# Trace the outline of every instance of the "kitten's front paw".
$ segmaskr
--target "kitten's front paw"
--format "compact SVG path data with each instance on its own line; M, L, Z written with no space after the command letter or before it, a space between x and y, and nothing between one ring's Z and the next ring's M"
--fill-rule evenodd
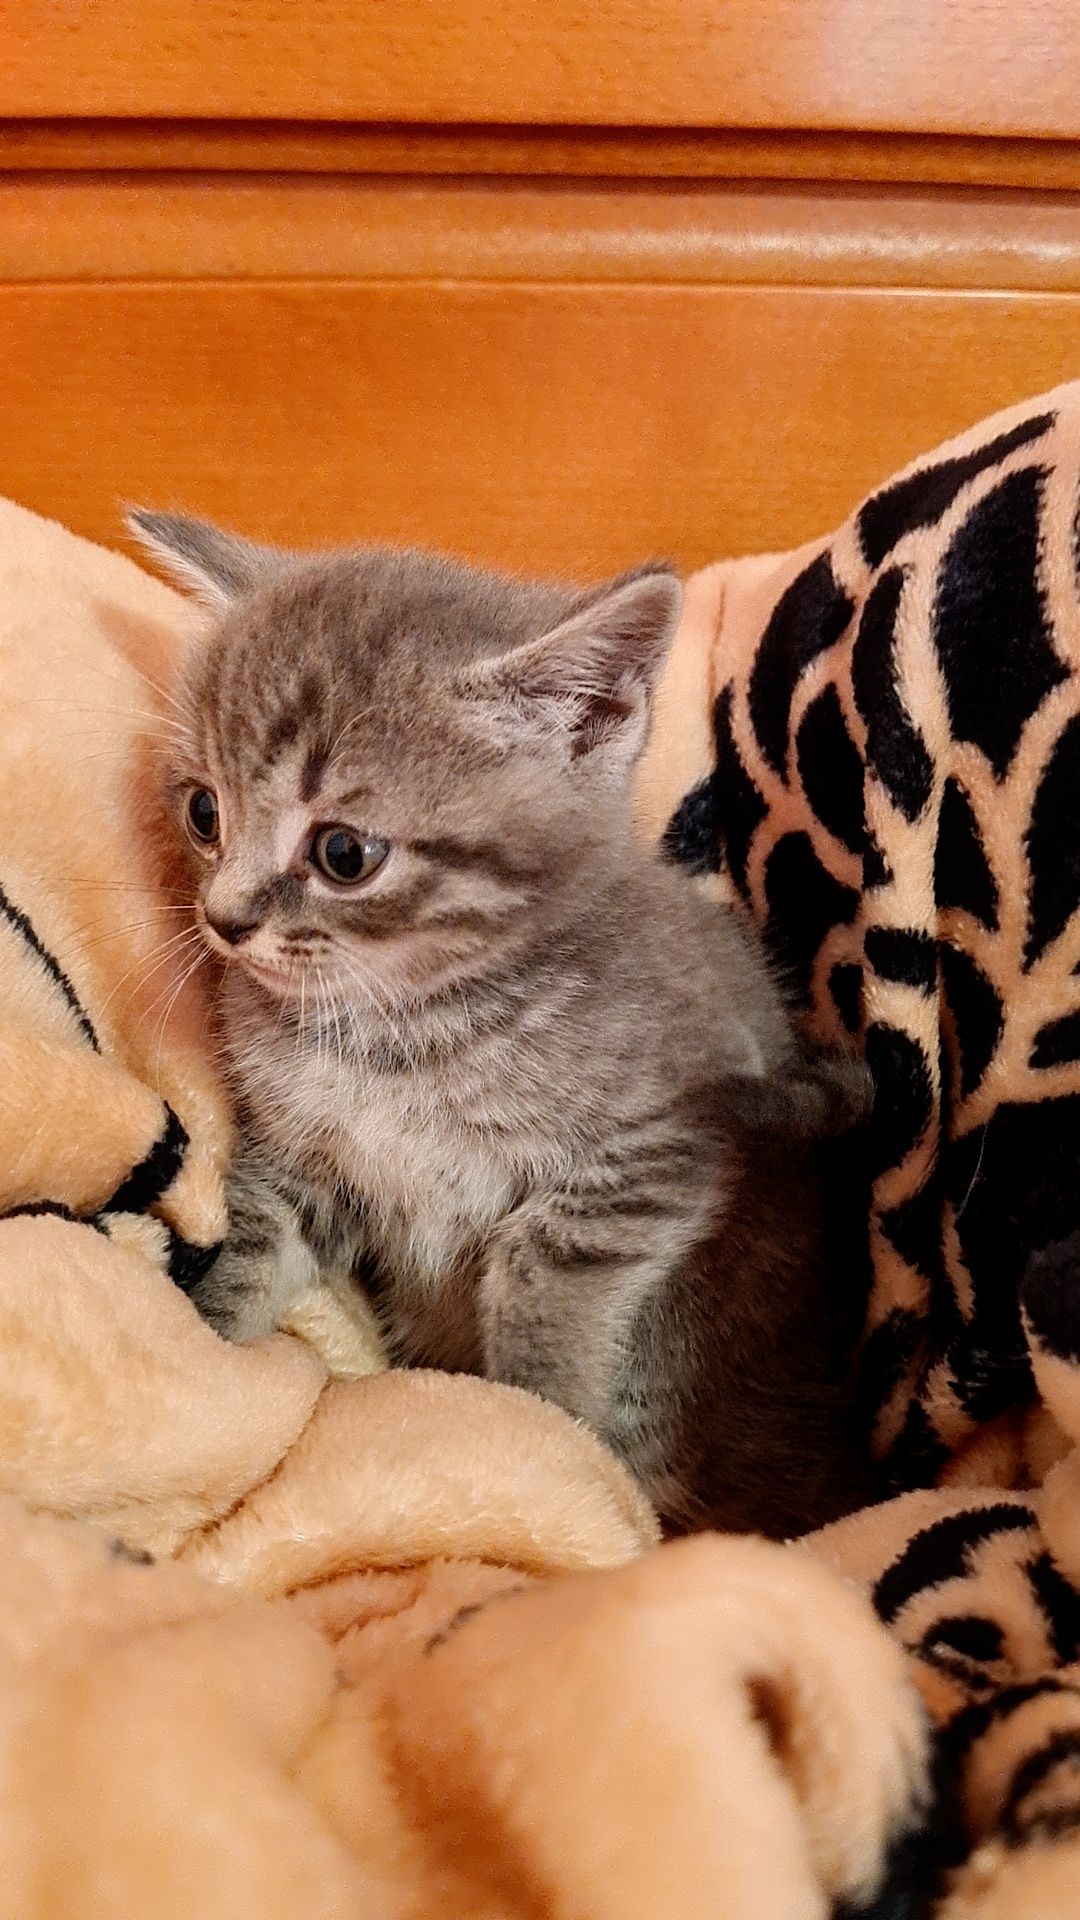
M202 1317L224 1338L238 1344L250 1343L274 1331L286 1306L300 1291L293 1276L274 1255L249 1256L233 1251L227 1242L215 1263L192 1290L190 1297Z

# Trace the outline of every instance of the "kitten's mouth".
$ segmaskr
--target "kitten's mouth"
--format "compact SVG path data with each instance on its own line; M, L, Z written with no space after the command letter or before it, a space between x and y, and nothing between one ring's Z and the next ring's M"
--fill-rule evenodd
M232 956L234 963L258 985L278 998L287 999L300 998L301 970L288 962L279 962L264 960L248 954L236 954Z
M257 980L260 984L281 994L296 978L295 967L288 961L276 961L265 959L246 950L227 945L214 935L213 931L204 926L203 933L210 951L229 966Z
M242 963L257 977L282 989L291 985L296 986L299 976L299 970L286 963L271 962L250 958Z

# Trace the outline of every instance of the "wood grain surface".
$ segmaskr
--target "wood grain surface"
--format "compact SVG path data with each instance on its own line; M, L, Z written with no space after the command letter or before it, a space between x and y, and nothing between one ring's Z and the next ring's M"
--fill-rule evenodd
M730 283L1080 290L1080 199L1041 192L971 191L946 197L929 189L838 188L826 196L808 185L607 184L355 179L347 176L33 177L0 177L0 258L7 281L290 277L369 280L562 281L638 284Z
M1075 0L517 0L170 0L8 0L0 45L0 116L72 116L504 123L612 126L846 129L1072 137L1080 94L1080 51Z
M0 345L6 370L2 489L94 537L116 541L123 498L183 505L272 538L307 544L362 537L429 544L519 568L591 578L650 554L667 553L685 567L725 553L792 543L827 529L892 468L988 411L1070 376L1080 364L1080 296L776 286L492 285L189 281L183 283L8 286L0 290Z
M11 0L0 23L0 489L96 538L119 539L122 498L179 503L280 540L322 542L361 537L423 542L517 567L589 578L657 552L688 566L717 555L797 542L827 529L897 465L986 413L1080 371L1080 0L106 0Z
M1076 140L888 133L780 131L716 127L700 129L443 125L384 125L312 122L87 119L0 119L0 171L217 171L493 177L506 176L862 182L1080 190L1080 143Z

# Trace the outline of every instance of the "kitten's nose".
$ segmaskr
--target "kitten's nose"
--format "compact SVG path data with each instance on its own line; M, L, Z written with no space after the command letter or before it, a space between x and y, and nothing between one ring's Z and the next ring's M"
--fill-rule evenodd
M218 936L231 946L239 945L259 926L258 917L250 917L246 919L216 914L207 909L206 914L207 923Z

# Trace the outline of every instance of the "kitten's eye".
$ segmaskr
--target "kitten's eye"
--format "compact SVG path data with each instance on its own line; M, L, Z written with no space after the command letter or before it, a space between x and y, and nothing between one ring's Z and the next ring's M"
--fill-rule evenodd
M203 846L215 845L219 837L219 815L217 801L212 791L204 787L195 787L188 794L185 807L185 821L192 839Z
M329 826L318 830L312 845L311 856L314 865L325 876L342 885L352 885L368 878L385 860L389 851L387 843L370 836L361 836L342 826Z

